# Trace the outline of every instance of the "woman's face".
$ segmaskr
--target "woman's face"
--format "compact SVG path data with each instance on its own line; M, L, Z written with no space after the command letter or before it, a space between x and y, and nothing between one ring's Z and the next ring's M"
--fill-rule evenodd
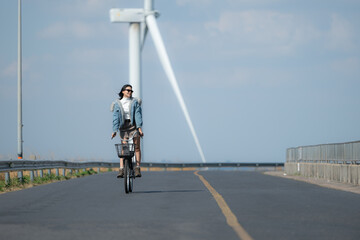
M126 98L130 98L132 96L132 92L133 92L131 87L129 86L127 87L126 87L124 91L122 91L124 97Z

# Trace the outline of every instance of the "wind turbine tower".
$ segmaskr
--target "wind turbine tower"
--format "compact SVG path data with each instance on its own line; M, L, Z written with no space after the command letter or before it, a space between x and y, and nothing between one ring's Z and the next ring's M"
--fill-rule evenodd
M129 23L129 83L133 86L134 92L134 97L141 98L142 96L141 81L141 53L148 30L152 37L161 63L172 87L180 105L193 137L201 158L202 162L206 162L203 152L189 114L176 79L168 56L159 30L156 21L156 17L158 17L159 13L153 9L153 0L144 0L144 8L132 8L128 9L112 8L110 11L110 19L112 23Z

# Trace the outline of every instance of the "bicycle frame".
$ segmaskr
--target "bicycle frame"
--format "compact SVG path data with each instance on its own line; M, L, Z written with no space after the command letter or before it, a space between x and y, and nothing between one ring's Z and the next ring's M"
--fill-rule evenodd
M120 136L121 142L120 144L115 144L117 150L118 156L123 162L124 170L124 181L125 193L127 193L132 192L133 188L133 180L135 179L135 175L134 168L136 165L136 161L134 153L135 151L135 144L133 139L135 138L138 133L136 130L129 138L130 139L122 139Z

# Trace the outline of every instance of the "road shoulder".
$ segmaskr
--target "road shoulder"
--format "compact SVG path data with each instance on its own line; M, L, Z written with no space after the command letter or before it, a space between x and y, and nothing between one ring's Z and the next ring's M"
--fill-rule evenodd
M339 190L360 194L360 186L358 185L349 184L345 183L333 182L328 180L322 179L312 178L308 178L301 176L288 175L285 173L281 171L268 171L263 174L279 177L301 181L308 183L317 185L322 187Z

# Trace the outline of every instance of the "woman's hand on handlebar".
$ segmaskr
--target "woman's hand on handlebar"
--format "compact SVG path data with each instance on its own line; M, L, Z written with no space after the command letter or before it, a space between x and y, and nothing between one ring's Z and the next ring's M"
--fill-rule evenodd
M116 132L113 132L111 136L111 140L112 139L116 136Z
M142 138L144 135L144 133L143 133L141 128L138 128L139 134Z

